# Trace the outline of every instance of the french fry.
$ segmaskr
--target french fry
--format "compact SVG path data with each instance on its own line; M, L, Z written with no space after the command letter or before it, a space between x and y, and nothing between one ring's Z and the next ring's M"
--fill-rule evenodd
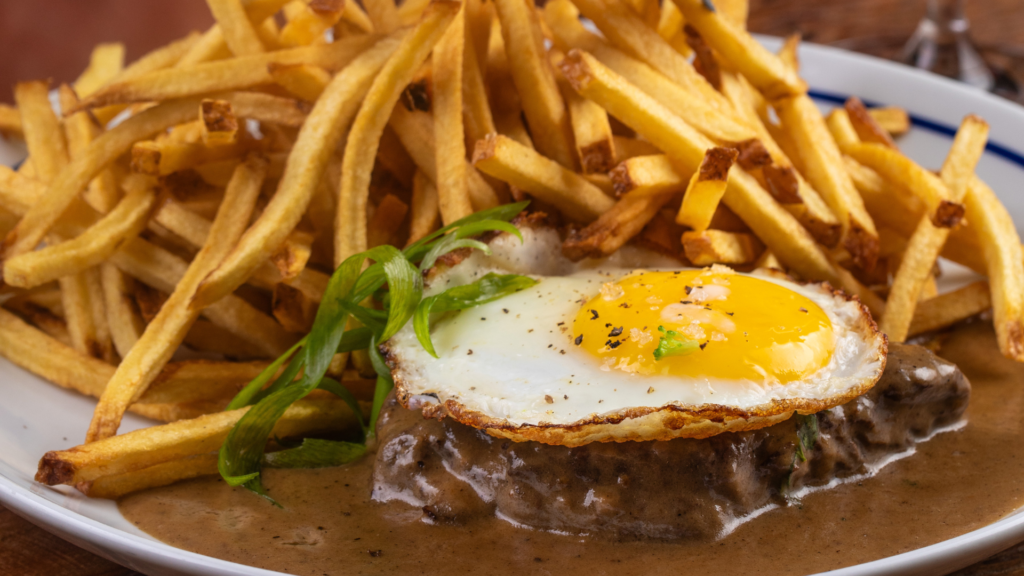
M716 147L707 150L698 170L691 177L676 218L676 223L690 227L694 232L702 232L708 229L719 202L726 191L730 171L738 156L736 149Z
M273 83L273 78L267 69L270 63L285 64L309 63L331 70L343 69L379 39L372 36L356 36L326 45L295 48L242 57L158 70L110 84L84 100L79 107L84 109L110 105L163 100L213 94L218 92L243 89Z
M87 497L113 500L134 492L168 485L179 481L218 473L217 464L218 457L215 451L158 464L141 470L101 477L93 481L80 484L76 487Z
M409 243L413 243L438 228L439 214L439 201L437 189L426 175L422 171L417 171L413 180L411 208L412 213L409 230Z
M363 4L375 31L379 33L389 34L396 30L402 25L399 13L392 0L368 0Z
M86 355L78 352L71 347L71 339L66 324L63 319L63 302L61 302L61 316L56 315L47 308L29 301L15 298L5 303L5 307L16 313L44 334L69 349L85 357ZM58 288L58 297L63 297ZM26 368L32 369L30 365Z
M74 83L75 92L81 97L88 96L120 74L124 66L125 48L122 43L104 43L96 45L91 53L89 65Z
M897 149L896 145L889 133L876 123L861 100L856 97L851 97L846 102L844 106L851 124L861 140L865 142L877 143L890 148Z
M861 143L844 150L848 155L862 164L874 170L887 180L901 183L901 186L913 193L926 204L930 220L935 226L950 228L959 223L964 214L964 206L947 198L947 193L940 179L905 156L898 151L879 144L871 143Z
M310 118L303 126L295 143L277 191L260 217L249 229L232 252L199 288L192 305L199 310L235 290L267 258L273 253L299 221L316 189L333 150L341 139L345 128L356 113L376 74L398 45L398 38L388 38L379 42L336 75L310 113Z
M636 157L660 154L660 150L652 144L640 139L621 136L613 136L613 143L618 161L622 162Z
M533 6L519 0L496 0L495 5L499 20L510 71L527 121L530 126L533 143L541 153L570 169L576 165L569 114L543 47L543 41L536 12Z
M804 94L775 101L775 108L791 141L797 149L803 173L814 188L818 191L841 222L843 246L852 254L857 265L866 270L873 269L878 253L878 237L874 224L843 165L841 154L820 113L811 99Z
M965 199L967 218L982 246L982 250L987 267L993 310L993 322L996 332L1000 350L1005 357L1020 361L1024 360L1024 328L1021 323L1024 316L1024 253L1021 248L1020 239L1012 219L993 191L977 177L972 177Z
M563 244L562 251L565 256L575 261L590 257L601 257L613 253L638 234L677 193L672 191L653 194L645 194L629 193L624 196L596 220L580 231L572 232Z
M575 221L588 222L595 219L614 206L615 202L596 187L574 172L503 135L493 134L477 143L473 156L473 165L483 172L528 192L538 198L559 208L565 216Z
M513 138L519 143L532 148L533 142L522 121L523 112L521 99L518 94L512 77L507 53L499 20L495 18L492 22L492 31L489 37L486 65L486 79L494 122L497 132Z
M949 229L934 226L929 219L922 217L907 246L887 299L886 313L882 318L880 327L892 341L901 342L906 339L917 302L926 281L931 275L933 267L949 235ZM983 153L987 141L988 125L977 116L967 116L961 124L941 171L943 199L959 203L966 194L977 162ZM1021 328L1021 316L1014 318L1020 334L1022 355L1024 353L1024 332ZM1024 271L1024 259L1016 267Z
M406 87L413 79L417 70L429 55L461 8L460 4L447 0L437 0L428 6L419 24L402 42L374 80L349 132L342 164L342 176L335 228L335 265L339 265L348 256L367 250L367 223L365 218L373 160L376 155L379 140L388 120L387 111L392 110Z
M14 89L15 100L21 115L24 136L38 179L45 183L52 181L68 162L67 146L58 120L51 107L48 96L49 88L47 81L19 82Z
M49 452L42 458L35 480L48 485L66 484L75 485L104 477L140 470L162 463L217 450L232 427L249 408L248 407L228 412L220 412L192 419L130 432L66 450ZM300 400L290 407L276 424L272 434L282 438L310 432L345 429L355 424L355 416L344 402L331 398Z
M322 40L326 31L331 28L342 18L346 5L351 4L345 0L318 0L307 4L303 4L297 14L291 16L279 35L279 42L284 46L292 47L309 45Z
M249 139L242 139L229 143L209 145L203 142L187 143L178 143L166 141L145 141L134 143L131 152L131 167L133 171L143 174L163 176L203 164L239 158L256 147L257 143Z
M249 56L263 53L265 49L244 8L241 0L207 0L207 4L220 29L225 42L235 56Z
M237 140L239 124L229 101L208 99L202 101L200 105L200 119L202 123L202 138L204 143L208 145L227 145Z
M266 172L266 159L252 154L236 170L205 244L195 258L167 301L119 366L100 399L87 435L87 442L115 435L124 411L144 392L183 340L188 329L199 314L188 307L196 290L202 280L226 255L245 229L259 193Z
M910 337L945 328L984 312L992 307L989 283L984 281L979 281L967 285L959 289L920 301L916 306L913 319L908 332Z
M64 121L64 128L70 159L80 156L100 131L93 117L88 112L81 112L66 117ZM117 178L113 170L108 168L104 170L89 183L88 189L84 195L85 200L98 211L105 214L111 210L117 204L120 195L117 186ZM74 91L67 84L63 84L58 88L59 101L62 109L69 109L77 105L78 99Z
M872 108L867 110L876 123L892 136L898 136L904 134L910 130L911 124L909 116L905 109L889 106L891 107L884 107Z
M753 263L763 249L763 247L756 237L750 234L725 232L716 230L683 232L682 243L686 257L694 266L706 266L716 263L735 265L741 265Z
M24 288L34 287L70 275L80 273L104 261L127 239L135 236L144 228L156 199L152 191L143 189L128 195L111 212L81 235L62 243L50 245L40 250L24 253L6 261L3 268L4 280L7 284Z
M62 277L60 283L65 320L72 347L78 351L97 358L102 357L102 351L94 316L92 311L95 304L99 304L93 300L87 284L88 280L85 273L79 273L73 275Z
M21 136L23 130L20 112L15 107L5 104L0 104L0 134L7 135L16 135Z
M801 40L801 35L797 33L787 36L781 48L779 49L778 56L784 65L797 72L800 66L798 53Z
M641 60L676 83L695 100L702 101L713 109L727 110L729 105L725 98L710 85L693 67L684 57L667 43L636 14L623 3L612 0L574 0L573 2L583 15L594 22L600 30L614 45Z
M834 139L841 150L845 150L860 143L860 137L854 127L847 110L844 108L836 108L830 112L826 119L826 123Z
M578 92L602 105L609 113L631 127L661 149L688 174L697 170L706 150L712 147L713 143L637 88L598 62L593 56L576 50L569 53L563 66L563 72ZM807 278L823 279L842 286L836 271L810 235L791 214L779 206L759 185L754 178L740 169L731 173L723 202L741 218L786 266Z
M83 273L85 280L95 334L96 350L97 357L110 364L116 364L118 359L112 339L111 329L108 323L105 305L105 297L102 285L101 276L99 267L94 267Z
M703 39L698 31L690 25L686 24L683 30L687 43L694 54L694 59L693 64L696 70L717 90L721 91L721 69L715 56L711 48Z
M105 262L100 267L101 280L104 296L104 310L107 315L107 323L115 349L121 357L125 357L138 340L143 330L142 321L130 297L129 279L116 266L109 262Z
M445 225L474 213L468 187L463 117L463 59L465 44L465 9L461 9L434 48L432 55L433 102L435 159L437 166L437 177L435 181L438 194L440 212ZM369 235L373 229L372 225L368 230ZM374 245L368 238L368 245Z
M463 119L466 135L467 145L471 147L479 140L484 138L488 134L497 131L488 99L487 90L479 55L486 56L486 44L483 51L478 52L473 43L474 38L472 28L474 16L479 17L474 11L478 12L482 10L480 1L469 1L467 5L465 36L464 40L466 48L463 55L463 68L462 73L463 89Z
M331 76L324 68L306 63L288 64L270 63L268 67L268 71L276 83L292 94L308 102L315 102L323 92L330 81Z
M616 195L621 196L628 194L640 195L647 194L659 194L671 191L681 193L685 191L688 182L676 171L668 157L662 154L633 157L621 163L614 169L610 173Z
M681 11L687 23L698 30L711 47L748 79L762 92L770 98L803 95L807 89L806 83L797 75L796 70L787 66L775 55L762 46L741 27L725 18L722 14L709 9L701 0L673 0Z
M612 169L616 163L616 151L610 124L607 114L599 105L580 96L573 89L563 82L563 94L569 113L578 163L584 173L593 174L603 174Z

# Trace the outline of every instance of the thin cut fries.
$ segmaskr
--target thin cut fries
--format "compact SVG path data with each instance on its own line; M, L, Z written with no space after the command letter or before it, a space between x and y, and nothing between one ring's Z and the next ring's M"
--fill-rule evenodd
M914 336L948 327L989 310L992 306L989 283L983 281L978 281L953 291L920 301L916 306L914 316L909 329L908 336Z
M882 318L881 327L892 341L900 342L906 339L917 301L949 234L948 228L938 228L927 218L922 218L909 241L889 294L886 314ZM941 171L943 199L952 202L960 202L966 194L977 162L984 150L987 141L988 125L977 116L968 116L963 121Z
M409 230L409 243L413 243L438 228L439 202L437 189L422 171L417 171L413 180L411 209L412 215Z
M87 442L115 435L124 411L141 395L167 362L199 314L188 307L196 290L204 277L227 255L228 251L241 235L252 211L266 172L266 159L253 155L237 167L206 242L166 303L118 368L101 397L87 435Z
M124 65L125 47L120 43L106 43L97 45L93 50L90 56L90 63L74 84L75 92L81 97L87 96L106 84L121 73Z
M611 128L607 114L599 105L582 97L566 85L563 93L569 112L576 150L580 165L584 173L605 173L612 169L616 162L616 151Z
M563 244L563 254L573 260L578 260L588 257L599 257L613 253L641 231L655 216L658 212L675 194L671 191L656 194L630 193L625 195L611 208L607 210L595 221L581 231L573 233Z
M335 230L335 265L339 265L344 259L367 249L366 222L365 218L372 164L377 151L377 145L388 119L386 112L394 107L406 85L410 83L418 68L426 59L462 6L449 0L437 0L428 6L420 23L402 42L374 80L349 133L342 165L342 176Z
M15 88L15 98L21 117L23 130L29 152L33 160L33 166L39 179L46 184L54 179L68 161L68 154L64 137L57 118L51 107L48 96L48 82L42 81L18 83Z
M620 196L630 193L639 194L657 194L669 191L683 192L688 184L673 167L667 156L660 154L634 157L623 162L610 172L616 194Z
M853 97L846 101L844 108L847 113L850 122L859 137L862 141L876 143L895 149L896 145L890 134L878 125L875 121L859 98Z
M876 123L893 136L898 136L904 134L910 130L911 122L908 114L905 109L894 107L880 107L867 110Z
M202 138L206 145L228 144L233 142L237 139L239 124L229 101L207 99L201 102L200 109L200 118L203 127Z
M17 108L4 104L0 104L0 134L11 135L21 135L23 128L20 114Z
M443 222L447 224L467 216L473 212L468 186L463 118L463 82L466 9L461 9L433 50L432 61L435 161L437 165L436 187L438 192L439 207Z
M264 48L240 0L207 0L208 5L221 30L225 42L235 56L244 56L264 53Z
M288 91L298 97L309 102L315 102L326 88L330 81L331 77L327 70L321 67L305 63L290 64L270 63L268 67L268 71L275 82Z
M398 45L398 39L389 38L381 41L356 59L349 67L337 74L316 104L298 136L277 192L261 216L241 238L236 248L204 282L197 291L193 307L200 309L233 291L264 259L269 258L290 231L298 222L317 186L332 151L342 137L344 128L355 114L375 75Z

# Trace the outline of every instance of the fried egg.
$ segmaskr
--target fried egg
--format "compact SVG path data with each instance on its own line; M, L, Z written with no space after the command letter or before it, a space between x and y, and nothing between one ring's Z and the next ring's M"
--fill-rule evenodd
M863 305L823 285L797 283L770 272L743 274L719 265L704 269L680 269L678 262L639 248L628 246L607 259L572 263L560 255L560 238L554 228L524 227L524 242L505 234L491 241L492 255L476 252L454 265L439 266L428 275L428 295L470 282L490 272L525 274L539 280L535 286L487 304L435 319L431 332L438 359L425 351L408 325L383 346L403 405L436 417L447 416L502 438L574 446L596 441L634 441L708 437L721 432L761 428L789 418L794 413L812 413L844 403L870 390L884 369L887 343Z

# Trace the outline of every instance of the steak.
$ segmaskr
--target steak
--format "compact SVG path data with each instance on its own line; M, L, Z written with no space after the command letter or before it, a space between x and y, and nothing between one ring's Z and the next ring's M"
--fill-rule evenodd
M400 500L421 509L426 522L464 523L492 515L526 527L577 534L597 534L620 540L644 538L713 540L724 535L745 518L766 506L796 499L804 489L869 475L932 434L960 422L970 397L970 384L957 367L919 346L891 344L885 372L871 391L844 405L807 417L796 417L764 429L719 435L705 439L680 439L656 442L597 443L572 448L503 440L451 420L424 419L419 412L404 409L391 395L383 408L378 427L378 444L373 479L373 498L378 501Z

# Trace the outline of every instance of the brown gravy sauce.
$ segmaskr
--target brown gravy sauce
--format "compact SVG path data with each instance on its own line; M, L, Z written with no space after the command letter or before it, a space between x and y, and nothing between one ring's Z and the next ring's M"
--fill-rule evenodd
M238 563L300 575L403 574L515 573L572 575L647 574L670 568L690 573L741 574L805 574L830 570L887 557L949 539L992 523L1024 503L1024 366L1000 357L991 327L979 323L961 328L949 336L939 355L957 364L972 382L972 395L965 428L939 435L918 447L914 455L888 465L874 477L805 495L801 504L771 510L742 525L718 542L645 541L621 542L567 536L518 528L496 519L460 526L430 525L417 521L423 513L402 503L381 504L369 501L372 457L341 469L265 471L265 485L285 509L279 509L240 489L229 489L219 478L209 477L130 495L118 504L124 516L144 531L173 546Z

